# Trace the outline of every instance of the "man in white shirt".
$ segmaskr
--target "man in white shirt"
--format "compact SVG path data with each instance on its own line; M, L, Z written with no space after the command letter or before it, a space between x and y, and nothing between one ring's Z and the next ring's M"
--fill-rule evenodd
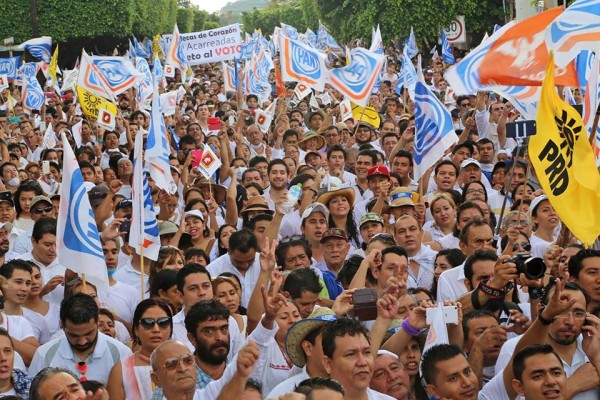
M424 354L421 361L421 367L424 383L429 394L438 399L457 400L477 400L479 389L478 377L473 371L468 361L458 346L447 344L438 344L429 348Z
M49 217L43 217L35 223L31 238L32 246L32 250L18 257L20 259L32 262L39 266L42 276L42 281L44 285L42 292L44 300L54 303L59 304L62 300L64 296L64 279L66 268L58 262L56 250L56 220Z
M217 276L225 272L230 272L237 276L241 283L242 294L241 303L242 307L247 307L260 271L258 245L257 240L253 233L248 230L242 230L232 234L229 240L229 248L228 253L218 258L207 266L207 270L211 273L212 276Z
M131 354L131 350L120 342L98 331L98 307L96 301L90 296L82 293L78 293L63 301L61 305L60 318L65 335L53 340L38 348L30 365L29 372L32 377L46 367L60 367L68 369L81 379L96 380L106 385L111 368L118 362Z
M408 271L409 276L408 287L419 287L431 290L434 279L434 264L437 253L428 246L422 245L422 229L416 218L410 215L401 215L395 223L394 227L395 231L395 238L398 244L407 250L409 266Z

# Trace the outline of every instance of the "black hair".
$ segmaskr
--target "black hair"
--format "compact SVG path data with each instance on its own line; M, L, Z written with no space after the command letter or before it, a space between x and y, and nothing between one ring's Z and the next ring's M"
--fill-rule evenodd
M467 244L468 236L469 231L473 228L481 226L489 226L483 219L479 219L477 218L470 221L465 225L460 233L459 238L460 242ZM477 207L481 210L481 208Z
M230 252L237 250L242 253L246 253L252 250L258 250L258 245L256 237L253 232L247 229L243 229L233 233L230 237L229 247Z
M187 276L196 273L206 274L209 280L211 280L211 276L208 270L203 266L199 264L195 263L185 264L177 273L177 287L180 292L183 293Z
M138 326L143 315L147 310L153 307L157 307L163 310L169 318L170 332L172 333L168 336L171 337L173 330L173 324L172 317L173 317L171 309L167 303L160 299L154 298L149 298L141 301L136 307L133 317L131 331L131 336L134 343L140 344L139 339L136 334L135 331Z
M544 305L548 305L552 291L556 285L556 279L551 279L548 283L542 290L542 295L539 301ZM572 281L567 281L565 284L564 290L580 291L584 296L586 305L591 302L591 298L587 292L578 284Z
M466 256L458 249L445 249L440 251L436 255L435 260L441 256L445 256L449 263L454 267L455 267L465 262Z
M50 217L43 217L35 222L32 233L32 238L37 242L42 239L42 237L46 234L56 235L57 223L55 219Z
M178 271L173 269L163 269L156 273L156 274L149 284L150 286L149 292L151 297L159 297L159 291L161 290L165 292L177 284L177 275Z
M249 167L251 167L255 168L257 164L262 163L267 163L268 165L268 160L263 156L254 156L249 162Z
M298 237L278 244L275 250L276 262L280 266L285 270L285 263L286 255L289 249L293 247L303 247L308 259L312 259L312 251L308 242L305 238L300 236Z
M481 261L492 261L496 262L498 260L498 256L494 253L486 250L476 250L475 253L467 258L464 264L464 270L465 278L471 283L473 278L474 274L473 266L476 262ZM475 287L471 288L474 289Z
M98 320L99 310L98 306L94 298L84 293L77 293L63 299L60 306L60 320L64 328L67 320L76 325L87 323L92 320L96 321Z
M438 173L440 168L445 165L449 165L452 166L455 171L455 175L458 176L459 172L459 170L453 162L449 160L443 160L436 165L434 171L434 176L437 176Z
M227 253L227 249L222 246L221 235L223 230L228 227L233 228L235 229L233 230L237 230L237 227L233 225L229 224L224 224L219 227L219 228L216 236L218 248L218 255L221 256Z
M248 222L247 228L253 232L256 227L256 224L261 221L267 221L271 222L273 219L273 215L264 213L260 213L262 214L257 214L251 218Z
M600 257L600 250L584 249L571 257L569 261L568 268L569 273L571 277L579 278L580 273L583 268L583 261L588 258Z
M13 195L15 211L16 211L17 217L19 217L23 211L22 207L21 207L19 199L22 192L26 192L33 191L36 196L44 195L43 191L38 183L35 181L28 180L21 183ZM1 168L8 164L15 166L11 163L3 163Z
M283 290L288 292L292 300L294 300L302 296L305 291L312 293L319 294L323 288L319 281L319 278L313 270L309 268L297 268L290 273L286 278L283 286Z
M469 321L474 319L487 317L491 317L497 320L495 314L491 311L483 309L480 309L469 312L463 316L462 323L463 335L465 339L468 338L469 332L470 334L468 323Z
M347 335L351 336L364 335L368 342L370 343L368 330L361 325L360 321L350 318L342 317L325 326L322 337L323 354L332 360L336 347L335 338L342 337Z
M547 344L533 344L535 345L530 345L524 348L515 354L513 359L512 366L513 375L518 381L522 382L523 374L525 367L525 363L527 359L533 356L540 354L553 354L557 359L560 365L562 366L562 361L558 354L554 350L551 345Z
M376 153L372 150L360 150L357 155L356 159L358 159L359 156L366 156L370 157L372 161L372 165L376 165L377 163L377 157Z
M17 259L9 261L4 264L0 267L0 276L1 276L7 279L11 278L15 270L21 270L32 274L33 272L32 268L29 262Z
M261 382L255 379L249 378L246 382L245 386L245 390L254 390L258 392L261 396L262 399L263 391L263 386Z
M343 155L345 161L347 158L347 153L345 149L342 146L338 145L334 145L330 148L328 149L327 154L327 159L328 161L331 157L331 154L334 152L341 152Z
M340 283L345 288L349 286L357 271L364 258L358 255L353 255L344 261L344 263L338 274L337 278ZM374 278L369 268L367 271L367 281L372 285L376 285L377 282Z
M285 162L281 159L273 159L268 163L267 172L269 174L274 166L276 165L280 165L284 166L287 175L288 173L289 175L289 168Z
M423 378L427 384L434 384L437 376L437 370L436 366L438 362L447 361L460 355L464 356L461 350L458 346L449 344L438 344L429 348L423 355L421 361L421 370L423 374Z
M69 370L65 368L50 367L46 367L36 374L31 383L29 391L29 400L45 400L44 393L40 393L40 389L43 384L54 376L59 373L64 373L69 375L73 378L75 382L81 384L78 377L74 373Z
M484 197L484 201L486 202L488 201L488 197L487 190L485 186L481 181L477 180L476 181L468 182L463 188L461 199L461 203L466 202L466 198L467 192L471 185L473 184L477 184L481 186L483 190Z
M298 185L299 183L303 185L304 186L307 181L310 180L314 180L314 177L308 174L301 174L297 175L290 181L289 186L292 187Z
M194 337L196 337L196 331L199 324L205 321L225 320L228 321L230 314L228 308L216 299L209 299L200 301L192 306L185 317L185 323L186 331Z
M295 387L294 392L302 394L306 396L306 400L313 400L313 391L318 390L329 390L345 395L345 390L343 386L338 382L332 378L313 377L309 379L304 380Z
M386 257L384 256L391 253L399 256L403 256L407 258L408 260L408 255L405 249L402 247L398 245L394 245L383 249L381 252L381 258L382 260Z
M399 150L399 151L395 153L393 158L406 158L409 160L409 164L412 168L414 166L413 157L411 153L411 152L404 150Z

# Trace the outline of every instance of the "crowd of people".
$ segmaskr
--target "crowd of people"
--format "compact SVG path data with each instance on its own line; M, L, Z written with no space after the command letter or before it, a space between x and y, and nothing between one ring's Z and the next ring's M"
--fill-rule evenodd
M159 227L161 245L157 260L141 257L128 242L132 210L133 149L135 136L148 133L150 114L136 103L133 89L120 95L115 130L108 130L82 114L71 93L48 92L43 109L30 115L23 113L20 87L4 89L0 114L0 276L0 399L241 399L416 400L429 399L600 399L600 250L583 247L561 222L541 187L524 147L506 135L506 122L520 118L512 104L489 92L453 97L443 76L448 65L435 58L424 71L427 83L449 109L459 140L421 179L414 180L415 104L398 86L401 54L392 47L385 49L387 67L369 101L379 115L368 122L362 115L343 120L340 110L341 94L332 88L298 100L293 82L286 83L287 94L277 95L275 74L271 99L261 102L256 95L225 91L221 64L195 66L192 77L182 85L180 71L163 85L161 91L185 90L173 115L164 117L170 150L170 173L179 190L172 194L159 189L147 173ZM65 132L75 152L101 237L109 286L98 288L58 261L56 247L63 148L46 148L43 137L49 124L57 134ZM458 319L447 324L448 343L428 343L428 310L442 302ZM211 148L223 164L209 180L195 167L204 148ZM278 98L274 120L266 130L255 120L256 112ZM76 146L71 130L81 121L81 146ZM217 130L209 119L219 118ZM17 103L8 103L8 90Z

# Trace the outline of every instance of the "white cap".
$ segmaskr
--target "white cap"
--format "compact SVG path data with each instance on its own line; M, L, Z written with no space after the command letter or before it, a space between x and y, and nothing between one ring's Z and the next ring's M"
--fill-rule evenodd
M472 158L467 158L469 159L466 159L461 163L460 170L462 170L469 165L474 164L481 169L481 165L480 164L476 159Z
M543 195L536 197L532 200L529 210L530 215L534 215L532 214L536 211L535 210L540 203L545 200L548 200L548 197L546 195Z
M184 216L184 219L186 219L191 216L193 216L197 217L203 221L204 223L204 217L201 211L197 210L189 210L191 211L187 211Z
M0 229L5 228L7 232L11 232L11 231L13 228L13 224L9 222L5 222L7 223L0 223Z
M306 208L302 215L302 221L309 217L312 213L316 212L320 212L324 215L327 220L329 216L329 212L327 208L321 203L316 202Z

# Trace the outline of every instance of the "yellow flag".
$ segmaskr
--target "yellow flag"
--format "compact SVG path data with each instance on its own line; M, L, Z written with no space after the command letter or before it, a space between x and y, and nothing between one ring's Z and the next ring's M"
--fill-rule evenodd
M380 123L380 117L375 108L371 105L369 105L365 108L358 105L354 103L350 103L352 104L352 114L354 119L359 121L363 121L368 123L378 130Z
M59 48L58 44L57 44L54 52L49 65L49 75L52 80L52 84L57 85L57 65Z
M541 186L557 214L574 235L586 245L591 245L600 234L600 176L595 164L595 158L587 137L587 131L578 112L557 95L554 80L554 57L552 53L549 58L536 119L538 133L530 138L529 147L529 155Z
M101 109L105 109L116 117L117 113L117 109L116 105L103 98L96 95L86 90L79 86L77 86L78 101L85 116L95 121L98 117L99 111Z
M162 35L158 34L153 38L153 52L152 59L154 60L158 54L159 59L163 59L165 56L162 50L160 44L161 36Z

